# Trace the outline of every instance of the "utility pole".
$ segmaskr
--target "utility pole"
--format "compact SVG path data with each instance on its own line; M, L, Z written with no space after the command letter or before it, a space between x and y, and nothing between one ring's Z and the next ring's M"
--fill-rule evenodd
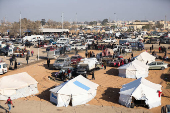
M76 14L76 25L77 23L77 12Z
M165 22L164 25L165 23L164 28L165 30L166 26L166 14L165 16Z
M64 14L62 12L62 31L63 29L63 16Z
M20 13L20 39L21 37L21 11Z

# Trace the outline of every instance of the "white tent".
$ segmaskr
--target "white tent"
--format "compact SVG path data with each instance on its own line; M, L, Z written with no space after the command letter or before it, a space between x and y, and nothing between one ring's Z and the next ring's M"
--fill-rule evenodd
M50 97L50 101L58 105L57 106L57 107L61 107L63 106L67 107L71 101L72 106L74 106L84 104L88 102L93 99L96 95L98 84L94 83L89 80L85 78L81 75L80 75L67 82L63 83L60 85L52 89L50 89L51 92Z
M26 97L31 95L36 94L38 93L37 84L38 82L27 73L26 72L22 72L22 73L15 74L13 75L5 76L1 78L0 79L0 100L5 100L9 97L11 97L11 99L15 99L23 97Z
M136 59L146 64L147 60L148 62L149 63L150 63L156 60L154 59L157 58L147 52L142 52L140 55L135 58Z
M148 105L148 106L150 109L161 105L161 97L159 97L159 95L158 91L161 91L161 88L162 86L158 84L153 83L149 81L144 78L143 79L142 77L134 81L124 85L122 87L120 90L120 92L119 103L126 106L126 107L130 107L132 100L135 104L136 99L137 101L139 100L143 100L146 105Z
M149 72L148 70L149 68L147 65L137 60L135 60L118 68L119 70L119 75L120 77L129 78L134 78L147 77Z

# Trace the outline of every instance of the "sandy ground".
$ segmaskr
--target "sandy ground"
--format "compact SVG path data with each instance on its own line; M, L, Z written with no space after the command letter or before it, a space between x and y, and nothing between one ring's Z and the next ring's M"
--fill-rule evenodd
M158 84L160 84L163 86L162 90L165 95L162 99L162 105L158 107L150 109L148 109L141 107L137 107L133 109L124 107L118 103L119 97L119 92L122 85L130 82L135 80L136 79L122 78L118 76L118 71L116 67L109 67L108 66L106 70L100 69L102 70L95 71L95 76L96 80L91 80L99 85L96 97L88 103L84 105L73 107L70 106L66 108L64 107L58 108L49 101L50 99L50 94L49 89L53 88L61 83L61 81L54 82L54 81L48 79L48 76L50 76L59 70L52 70L52 65L55 60L51 60L51 64L49 69L47 66L46 62L47 61L42 58L47 55L43 52L46 49L40 49L40 55L42 59L39 62L35 63L36 59L37 48L30 48L35 50L35 56L31 58L29 65L26 64L26 62L25 58L18 58L17 60L18 62L22 62L20 68L16 70L11 70L7 73L3 75L0 76L1 77L5 76L22 72L26 72L29 74L38 81L38 86L39 94L25 98L21 98L13 101L15 108L12 109L12 113L43 113L41 112L48 113L58 112L65 113L88 113L86 112L93 113L106 113L104 112L111 113L151 113L149 112L156 113L160 113L161 111L161 107L165 105L170 103L170 89L166 89L166 83L163 79L163 76L167 73L170 68L163 70L149 70L149 75L146 79ZM0 113L5 111L7 109L7 105L4 105L5 101L0 101ZM140 51L134 51L134 56L138 55L142 52ZM158 44L155 44L154 47L157 53L158 47ZM86 52L82 51L78 53L83 56L83 58L85 53ZM9 65L9 60L8 62L9 57L3 57L7 62ZM167 54L170 59L170 50L168 50ZM94 54L95 53L101 52L101 51L94 50ZM126 54L128 55L124 58L129 58L131 54ZM146 48L148 48L152 45L146 45L145 44ZM88 78L91 79L91 75L89 75ZM159 55L163 56L163 54L158 53Z

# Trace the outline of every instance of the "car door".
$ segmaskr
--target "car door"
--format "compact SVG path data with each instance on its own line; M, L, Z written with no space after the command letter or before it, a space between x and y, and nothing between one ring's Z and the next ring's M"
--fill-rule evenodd
M157 62L157 68L155 69L161 69L161 67L164 67L162 62Z
M153 62L149 64L149 69L156 69L157 68L156 63L157 62Z

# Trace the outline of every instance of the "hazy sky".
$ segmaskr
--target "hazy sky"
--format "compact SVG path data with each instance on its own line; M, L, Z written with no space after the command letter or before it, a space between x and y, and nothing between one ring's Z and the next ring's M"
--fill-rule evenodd
M164 20L166 14L167 20L170 20L170 0L0 0L0 20L2 20L5 16L7 20L11 22L15 21L19 21L19 15L21 10L22 18L27 18L31 20L36 20L47 19L45 20L51 19L57 21L61 21L61 13L64 12L64 20L69 21L69 22L76 21L76 12L77 14L77 21L89 21L102 20L106 18L107 18L111 20L117 19L115 20L145 20L143 19L152 20Z

